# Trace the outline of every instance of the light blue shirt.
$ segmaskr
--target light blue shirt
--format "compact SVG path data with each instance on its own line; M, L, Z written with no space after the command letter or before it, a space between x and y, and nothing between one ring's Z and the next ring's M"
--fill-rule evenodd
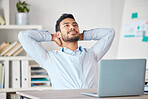
M51 80L52 86L52 88L56 90L61 89L76 89L93 88L97 88L97 64L99 61L109 49L113 40L115 34L113 29L103 28L99 28L95 29L89 30L84 30L84 40L98 40L93 47L89 48L91 49L84 48L80 46L74 51L71 50L64 47L59 50L49 51L45 50L40 44L40 42L51 41L52 37L50 33L46 31L37 30L33 30L21 31L18 36L19 40L21 43L26 52L41 66L45 69L46 69L48 73Z

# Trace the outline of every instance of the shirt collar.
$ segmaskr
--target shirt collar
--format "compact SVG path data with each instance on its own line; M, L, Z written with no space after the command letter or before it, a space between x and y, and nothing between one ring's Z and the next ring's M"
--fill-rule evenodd
M82 46L80 46L74 51L73 51L65 47L61 48L61 51L68 54L73 55L80 55L81 54L83 50Z

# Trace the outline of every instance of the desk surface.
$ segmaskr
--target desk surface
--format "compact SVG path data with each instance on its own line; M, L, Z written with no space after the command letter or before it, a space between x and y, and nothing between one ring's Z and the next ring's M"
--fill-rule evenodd
M22 96L24 96L28 98L35 99L74 99L72 98L77 99L95 99L97 98L86 96L79 93L82 92L89 92L94 93L92 92L96 93L97 91L97 89L77 89L73 90L46 90L30 91L20 91L15 93L18 94ZM140 96L121 97L110 97L108 98L115 99L148 99L148 95L142 95ZM108 99L106 98L100 98L103 99Z

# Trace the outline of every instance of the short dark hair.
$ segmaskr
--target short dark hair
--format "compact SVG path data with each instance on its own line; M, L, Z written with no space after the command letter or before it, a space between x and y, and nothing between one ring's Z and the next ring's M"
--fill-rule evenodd
M60 31L60 22L66 18L71 18L75 20L73 15L71 14L64 13L64 15L63 13L61 17L60 15L60 18L56 21L56 25L55 28L56 32Z

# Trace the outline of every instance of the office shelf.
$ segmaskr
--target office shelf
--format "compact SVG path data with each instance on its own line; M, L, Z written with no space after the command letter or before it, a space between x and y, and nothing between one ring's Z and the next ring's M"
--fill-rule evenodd
M30 57L24 56L13 56L9 57L0 57L0 60L34 60Z
M0 89L0 93L5 92L12 92L21 91L34 90L48 90L53 88L49 86L48 87L46 86L39 86L41 87L37 87L23 88L10 88Z

